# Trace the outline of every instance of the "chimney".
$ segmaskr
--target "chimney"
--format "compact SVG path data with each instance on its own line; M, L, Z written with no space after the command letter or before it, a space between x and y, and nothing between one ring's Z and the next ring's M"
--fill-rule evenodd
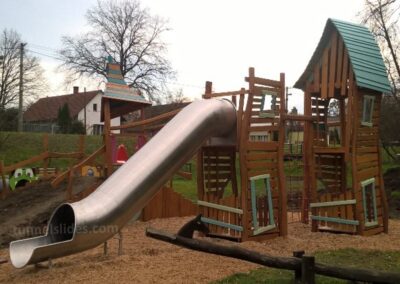
M79 93L79 86L74 86L73 89L73 94L75 94Z

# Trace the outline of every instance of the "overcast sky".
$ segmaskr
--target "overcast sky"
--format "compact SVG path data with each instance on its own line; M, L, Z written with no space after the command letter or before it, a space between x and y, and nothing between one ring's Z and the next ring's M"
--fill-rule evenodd
M320 38L327 19L332 18L354 22L359 22L356 16L363 6L363 0L283 0L277 1L259 0L142 0L143 6L149 8L151 13L161 16L168 20L171 30L163 36L169 47L168 57L177 73L176 82L170 82L169 87L176 90L182 88L186 97L200 98L206 80L213 81L214 91L224 91L235 90L246 85L243 79L247 75L248 67L255 67L256 75L277 80L280 72L285 72L287 85L291 87L304 70ZM41 58L51 88L48 95L58 95L71 92L62 85L63 75L53 71L60 62L48 56L55 56L54 51L61 47L61 35L73 35L83 32L87 29L85 15L88 8L96 4L96 0L1 0L0 29L11 28L22 34L22 40L28 43L28 49ZM289 108L295 105L302 110L302 99L301 92L292 91L297 94L290 99ZM97 86L84 82L79 87L95 88Z

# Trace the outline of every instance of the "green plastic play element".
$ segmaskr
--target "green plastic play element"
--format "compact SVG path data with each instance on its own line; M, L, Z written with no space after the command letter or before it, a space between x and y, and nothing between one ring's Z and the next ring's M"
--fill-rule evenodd
M30 182L38 180L38 177L34 175L33 170L30 168L18 168L20 169L16 169L14 173L11 177L9 181L9 185L12 191L14 191L18 184L19 183L23 181L28 182Z

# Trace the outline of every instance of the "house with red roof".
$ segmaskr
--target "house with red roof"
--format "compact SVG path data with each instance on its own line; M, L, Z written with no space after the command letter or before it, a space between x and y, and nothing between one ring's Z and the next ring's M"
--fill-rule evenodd
M47 97L40 99L29 107L24 114L25 130L47 132L55 133L58 127L57 122L58 110L67 104L69 108L71 118L76 119L82 122L86 129L86 133L96 135L103 133L104 122L101 121L101 102L103 94L103 90L97 90L84 92L80 92L78 87L73 87L73 93L64 95ZM120 117L116 117L111 120L111 126L120 126Z

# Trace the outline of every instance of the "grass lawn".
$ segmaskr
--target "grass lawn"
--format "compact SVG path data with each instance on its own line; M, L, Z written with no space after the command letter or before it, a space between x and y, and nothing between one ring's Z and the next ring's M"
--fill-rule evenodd
M400 271L400 251L386 251L366 250L344 249L339 250L325 251L318 252L315 254L316 262L330 265L377 270L381 271L398 272ZM293 283L294 275L293 271L269 268L260 268L247 273L238 273L221 280L213 283L271 283ZM316 283L349 283L348 281L324 276L316 276Z

